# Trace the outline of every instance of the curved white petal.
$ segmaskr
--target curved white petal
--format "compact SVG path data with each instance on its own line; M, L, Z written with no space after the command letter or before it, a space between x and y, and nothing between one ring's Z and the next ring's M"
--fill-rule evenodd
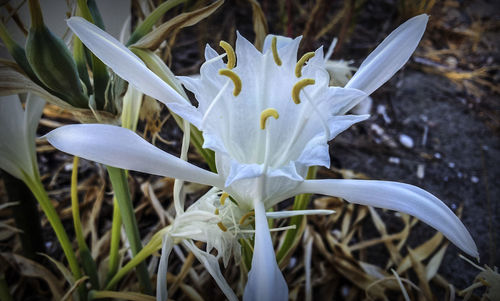
M389 79L405 64L417 47L424 33L428 19L428 15L423 14L412 18L401 25L395 30L367 57L358 70L345 87L348 88L354 88L362 90L369 95Z
M168 233L163 237L162 250L158 270L157 278L156 301L168 301L167 280L168 259L173 247L174 243L172 238Z
M223 183L217 174L205 170L180 159L161 150L149 143L133 132L127 129L116 126L97 124L87 124L83 125L70 125L61 127L52 131L45 136L52 145L62 151L90 160L115 167L169 177L177 178L182 180L214 186L223 187Z
M184 240L183 243L195 256L205 267L210 274L214 279L225 295L230 301L238 301L238 299L233 291L221 273L219 264L217 258L213 255L209 253L205 252L201 250L197 247L190 241Z
M284 301L288 300L288 289L287 284L277 264L265 212L264 204L258 200L254 202L255 212L255 236L254 251L252 261L252 267L248 275L248 281L245 288L243 300L246 301Z
M37 126L41 116L45 101L29 93L24 111L19 98L17 95L0 96L0 168L6 171L10 174L20 179L24 179L25 175L35 178L38 173L38 169L36 161L35 139Z
M329 215L335 213L335 211L333 210L329 210L318 209L314 210L298 210L284 211L266 212L266 217L275 219L282 218L286 218L301 215Z
M365 180L307 180L297 187L295 193L316 193L340 197L352 203L384 208L398 211L406 213L416 217L443 233L447 238L466 253L474 257L478 257L478 251L474 241L467 229L454 213L441 201L437 198L424 190L412 185L402 183L385 181Z
M165 104L172 110L195 125L199 125L199 115L194 107L185 100L181 95L145 66L145 64L133 53L113 37L96 26L79 17L71 17L67 22L69 27L92 52L118 75L131 84L138 90L145 94L157 99Z

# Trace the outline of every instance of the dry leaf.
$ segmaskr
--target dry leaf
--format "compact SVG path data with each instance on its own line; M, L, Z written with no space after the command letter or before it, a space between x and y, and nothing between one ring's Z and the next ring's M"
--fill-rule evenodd
M196 24L209 16L217 10L224 2L224 0L218 0L210 5L191 12L181 14L164 23L143 37L137 42L130 47L156 50L165 39L173 32L175 32L185 27L191 26Z

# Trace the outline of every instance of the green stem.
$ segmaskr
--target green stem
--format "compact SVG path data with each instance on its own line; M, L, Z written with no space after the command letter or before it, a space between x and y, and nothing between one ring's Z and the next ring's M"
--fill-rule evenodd
M281 265L283 260L293 251L300 241L304 228L300 226L305 218L304 216L293 216L290 221L290 225L294 225L297 227L295 229L291 229L287 231L284 241L281 247L278 251L276 256L278 264ZM306 209L309 203L311 198L311 194L302 194L296 196L294 201L293 210L302 210ZM307 179L313 179L316 177L317 167L313 166L309 168L307 175Z
M139 230L134 211L128 186L126 171L115 167L107 166L108 173L114 190L127 236L129 241L132 253L134 257L139 253L142 248L142 244L140 238ZM153 291L145 262L141 262L136 269L138 279L142 290L148 294L152 294Z
M115 299L135 301L155 301L155 298L151 296L141 294L132 292L127 292L105 291L92 291L90 292L89 293L88 300L101 299Z
M75 281L81 278L81 273L76 256L64 227L43 186L40 179L32 179L26 175L24 178L26 184L30 189L39 203L42 209L53 229L57 237L68 262L71 271ZM81 290L80 293L84 293Z
M14 300L11 294L7 283L5 277L6 276L2 273L0 276L0 301L12 301Z
M31 27L34 28L40 28L44 26L43 18L40 6L39 0L29 0L29 8L31 19Z
M109 259L109 265L107 279L111 279L116 273L118 269L118 265L120 257L119 254L120 236L122 221L119 207L115 196L113 200L113 216L111 234L110 250Z
M80 215L79 209L78 190L78 169L79 157L75 156L73 162L73 167L71 179L71 196L72 212L74 224L76 238L82 262L83 267L86 273L89 277L93 288L95 289L99 289L99 283L96 263L92 257L88 247L85 241Z
M161 248L162 242L162 237L166 230L167 231L168 227L156 233L148 244L131 260L122 268L117 272L107 285L105 289L109 289L113 288L120 279L124 276L132 269L138 265L142 262L148 257Z

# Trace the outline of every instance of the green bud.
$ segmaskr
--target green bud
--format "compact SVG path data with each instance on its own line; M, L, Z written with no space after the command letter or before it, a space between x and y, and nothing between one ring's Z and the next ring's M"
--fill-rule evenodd
M31 19L31 25L26 44L26 53L29 64L39 79L50 89L56 92L64 100L75 107L88 108L88 98L83 92L76 66L71 54L62 40L51 33L44 24L38 0L30 0L29 4Z

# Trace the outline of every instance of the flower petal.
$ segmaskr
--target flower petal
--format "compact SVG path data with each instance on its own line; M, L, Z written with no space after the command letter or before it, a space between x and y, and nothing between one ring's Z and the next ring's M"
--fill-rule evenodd
M187 181L214 186L223 187L223 183L218 175L200 168L167 153L152 145L130 130L116 126L96 124L86 124L84 125L70 125L61 127L52 131L45 136L52 145L62 151L90 160L115 167L143 172L161 176L172 177Z
M138 90L145 94L157 99L165 104L172 110L195 125L199 125L199 115L194 107L185 100L181 95L145 66L141 60L127 48L110 35L96 26L79 17L72 17L67 22L69 27L92 52L118 75L131 84Z
M252 267L248 275L248 281L244 292L243 301L271 301L288 300L288 289L287 284L277 264L265 212L264 204L258 200L254 202L255 212L255 236L254 251L252 261Z
M335 213L335 212L336 211L332 210L314 209L316 210L298 210L284 211L266 212L266 217L275 219L282 218L286 218L301 215L305 216L306 215L329 215Z
M423 14L412 18L401 25L395 30L367 57L358 70L345 87L358 89L362 90L369 95L389 79L405 64L417 47L424 33L428 19L428 15Z
M214 279L225 295L230 301L238 301L238 299L233 291L221 273L219 264L217 258L213 255L209 253L205 252L201 250L197 247L190 241L184 240L183 243L195 256L205 267L210 274Z
M384 208L398 211L409 214L418 218L442 233L452 242L466 253L474 257L478 257L478 251L474 241L467 229L454 213L439 199L424 190L412 185L402 183L385 181L353 180L309 180L304 182L296 189L295 193L316 193L340 197L352 203Z
M157 284L156 301L164 301L168 300L167 281L168 258L173 248L174 243L172 237L168 234L163 237L162 250L160 259L159 264L157 278Z

